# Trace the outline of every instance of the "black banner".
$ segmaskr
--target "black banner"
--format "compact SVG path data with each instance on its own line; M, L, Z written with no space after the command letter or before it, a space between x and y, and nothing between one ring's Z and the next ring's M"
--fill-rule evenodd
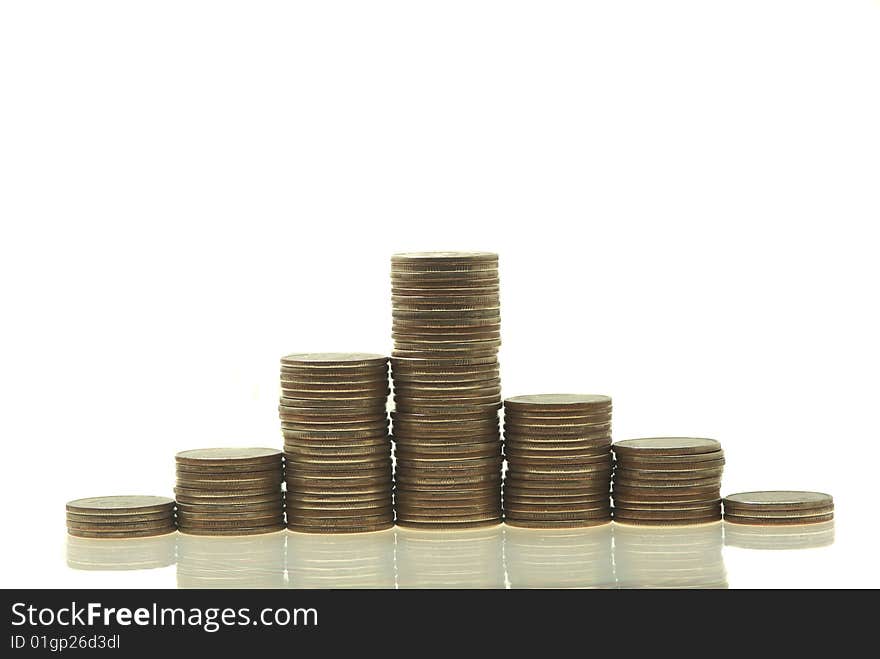
M845 610L850 629L857 629L866 616L843 601L850 598L842 593L805 592L641 591L482 590L340 591L252 590L13 590L4 592L8 655L105 653L125 656L173 649L184 645L208 652L262 652L274 648L300 651L397 646L399 651L436 650L445 647L464 651L472 641L480 640L515 647L525 641L580 643L611 642L626 648L670 648L677 643L694 644L701 634L717 635L726 645L760 637L765 645L779 643L787 650L807 639L816 644L838 624Z

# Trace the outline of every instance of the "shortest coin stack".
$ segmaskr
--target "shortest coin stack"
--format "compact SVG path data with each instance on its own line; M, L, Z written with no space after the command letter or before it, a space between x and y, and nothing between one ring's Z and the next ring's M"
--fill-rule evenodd
M153 496L108 496L79 499L67 503L66 510L68 533L72 536L88 538L135 538L161 535L173 532L176 528L174 514L174 500L165 497Z
M611 444L612 398L601 395L544 394L512 397L504 401L504 449L508 464L504 483L503 500L505 521L509 526L544 528L570 528L594 526L611 522L610 483L612 465Z
M616 460L613 484L614 522L645 526L665 526L699 524L719 521L721 517L720 489L724 458L720 443L713 439L678 437L650 438L626 440L613 444Z
M832 521L834 513L833 498L828 494L805 491L756 491L729 495L724 498L724 517L727 522L751 525L796 525L820 523Z
M283 461L281 451L269 448L209 448L184 451L176 455L177 484L175 491L177 502L179 531L187 534L216 536L249 535L278 531L284 529L284 512L281 486L283 478Z

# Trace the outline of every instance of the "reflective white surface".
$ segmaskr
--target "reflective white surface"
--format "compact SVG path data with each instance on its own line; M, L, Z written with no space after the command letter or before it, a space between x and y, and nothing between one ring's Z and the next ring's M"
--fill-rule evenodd
M205 537L176 534L154 538L125 540L90 540L67 537L67 567L77 571L126 573L153 572L172 565L178 588L326 588L345 589L468 588L728 588L728 575L724 556L729 552L750 552L754 561L777 561L780 556L799 557L795 563L808 566L811 554L817 559L834 543L834 523L785 527L744 526L718 523L687 527L642 527L614 524L582 529L539 530L500 526L462 531L424 531L399 528L369 534L325 535L284 532L248 537ZM812 585L806 572L800 586Z

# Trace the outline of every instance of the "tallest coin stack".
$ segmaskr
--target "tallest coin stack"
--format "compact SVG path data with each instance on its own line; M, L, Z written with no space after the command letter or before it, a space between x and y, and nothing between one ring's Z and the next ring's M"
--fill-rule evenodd
M398 253L391 258L393 329L392 377L394 390L393 436L396 460L396 508L398 525L423 528L464 528L501 523L501 447L498 414L501 404L499 368L497 354L500 343L500 320L498 254L477 252Z

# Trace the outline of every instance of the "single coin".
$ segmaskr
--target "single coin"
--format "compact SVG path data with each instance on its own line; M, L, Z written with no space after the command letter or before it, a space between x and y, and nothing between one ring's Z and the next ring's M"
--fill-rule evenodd
M302 526L288 522L287 527L289 531L301 533L320 534L368 533L381 531L389 529L394 526L394 521L392 520L378 524L365 526L359 525L336 527L314 527Z
M610 406L612 398L602 395L564 394L537 394L517 396L505 399L505 406L514 409L540 407L547 410L562 410L579 408L589 410L599 406Z
M176 473L186 475L197 478L201 475L208 475L225 476L233 478L240 474L259 475L266 473L270 473L280 469L280 466L275 462L258 464L236 463L226 465L195 465L179 463L176 464Z
M708 469L697 469L681 471L658 471L636 470L623 469L618 466L615 472L615 477L619 476L621 481L626 480L651 481L655 480L672 482L677 480L686 481L705 479L720 479L723 473L723 467Z
M720 514L701 518L672 520L640 519L634 519L630 518L624 519L619 519L615 513L612 520L617 524L632 526L656 526L660 527L683 526L688 526L714 523L722 521Z
M175 458L177 462L187 464L227 464L235 462L246 462L261 463L270 462L281 459L281 451L269 448L208 448L183 451L176 454Z
M551 529L560 529L581 528L597 526L608 524L612 522L611 517L603 518L571 520L529 520L505 519L505 525L513 527L526 528Z
M823 515L789 518L758 517L750 516L744 516L725 514L724 518L726 522L737 524L751 525L782 526L813 524L828 522L834 519L833 513L828 513Z
M720 516L721 512L720 505L716 505L698 509L690 510L638 510L614 508L615 519L656 520L682 520L696 518L700 518L717 515Z
M281 364L285 366L290 365L300 367L320 367L324 366L335 367L351 367L377 365L384 365L389 360L387 356L371 353L296 353L287 355L281 358Z
M284 530L284 525L274 525L270 526L248 527L241 527L234 529L211 529L192 527L184 528L179 529L181 534L189 535L210 536L243 536L258 535L272 533Z
M129 523L166 521L173 519L174 513L173 507L168 509L154 512L138 513L114 513L109 515L103 512L97 514L89 513L82 513L70 511L66 511L66 519L70 522L88 524Z
M529 407L517 408L508 406L505 410L505 418L524 423L542 424L569 423L590 423L603 420L610 420L612 415L612 408L608 406L599 406L594 409L587 410L571 409L564 410L558 409L545 409L541 407Z
M757 491L732 494L724 497L724 505L758 509L794 509L803 508L807 509L833 505L833 499L830 495L818 492L778 490L780 491Z
M617 460L621 465L634 468L640 468L644 467L649 468L665 465L693 465L702 466L705 462L724 461L724 452L719 450L712 452L700 454L671 456L667 455L618 455Z
M596 450L558 450L524 449L506 446L505 453L508 460L515 462L521 460L528 462L535 461L585 462L612 462L611 452L602 449Z
M598 508L591 510L571 512L549 512L545 511L535 512L531 511L525 512L517 510L505 509L504 514L505 520L518 521L516 520L535 521L539 520L558 521L585 520L600 519L611 519L611 512L610 507L606 508Z
M715 452L721 450L721 445L717 440L702 438L672 437L656 437L625 440L613 444L614 451L622 456L634 454L673 455L686 455Z
M76 529L68 529L68 534L72 536L86 538L137 538L158 536L173 533L177 530L175 526L168 526L166 527L136 531L121 531L107 532L101 531L95 532Z
M498 262L498 254L493 252L463 251L436 251L434 252L408 252L396 253L391 256L391 263L447 263L459 261L468 263L477 262Z
M92 522L69 519L67 521L67 528L70 530L78 530L90 532L112 532L139 531L164 528L175 523L173 518L170 514L166 519L141 521L127 521L123 522L115 521Z
M205 506L229 506L259 504L277 501L280 501L281 493L280 489L273 489L266 493L258 494L254 494L250 492L242 493L217 494L198 491L196 495L182 494L177 494L177 503L179 507L182 504Z
M141 513L161 511L173 508L174 500L166 497L138 495L118 495L114 496L91 497L73 500L66 504L66 510L73 512L79 512L97 514L105 513L110 514Z
M615 499L614 504L615 508L624 511L630 511L647 514L660 511L672 513L683 511L691 512L696 511L701 511L709 513L713 513L717 511L720 503L720 499L700 501L687 503L683 502L663 502L659 503L631 502Z

